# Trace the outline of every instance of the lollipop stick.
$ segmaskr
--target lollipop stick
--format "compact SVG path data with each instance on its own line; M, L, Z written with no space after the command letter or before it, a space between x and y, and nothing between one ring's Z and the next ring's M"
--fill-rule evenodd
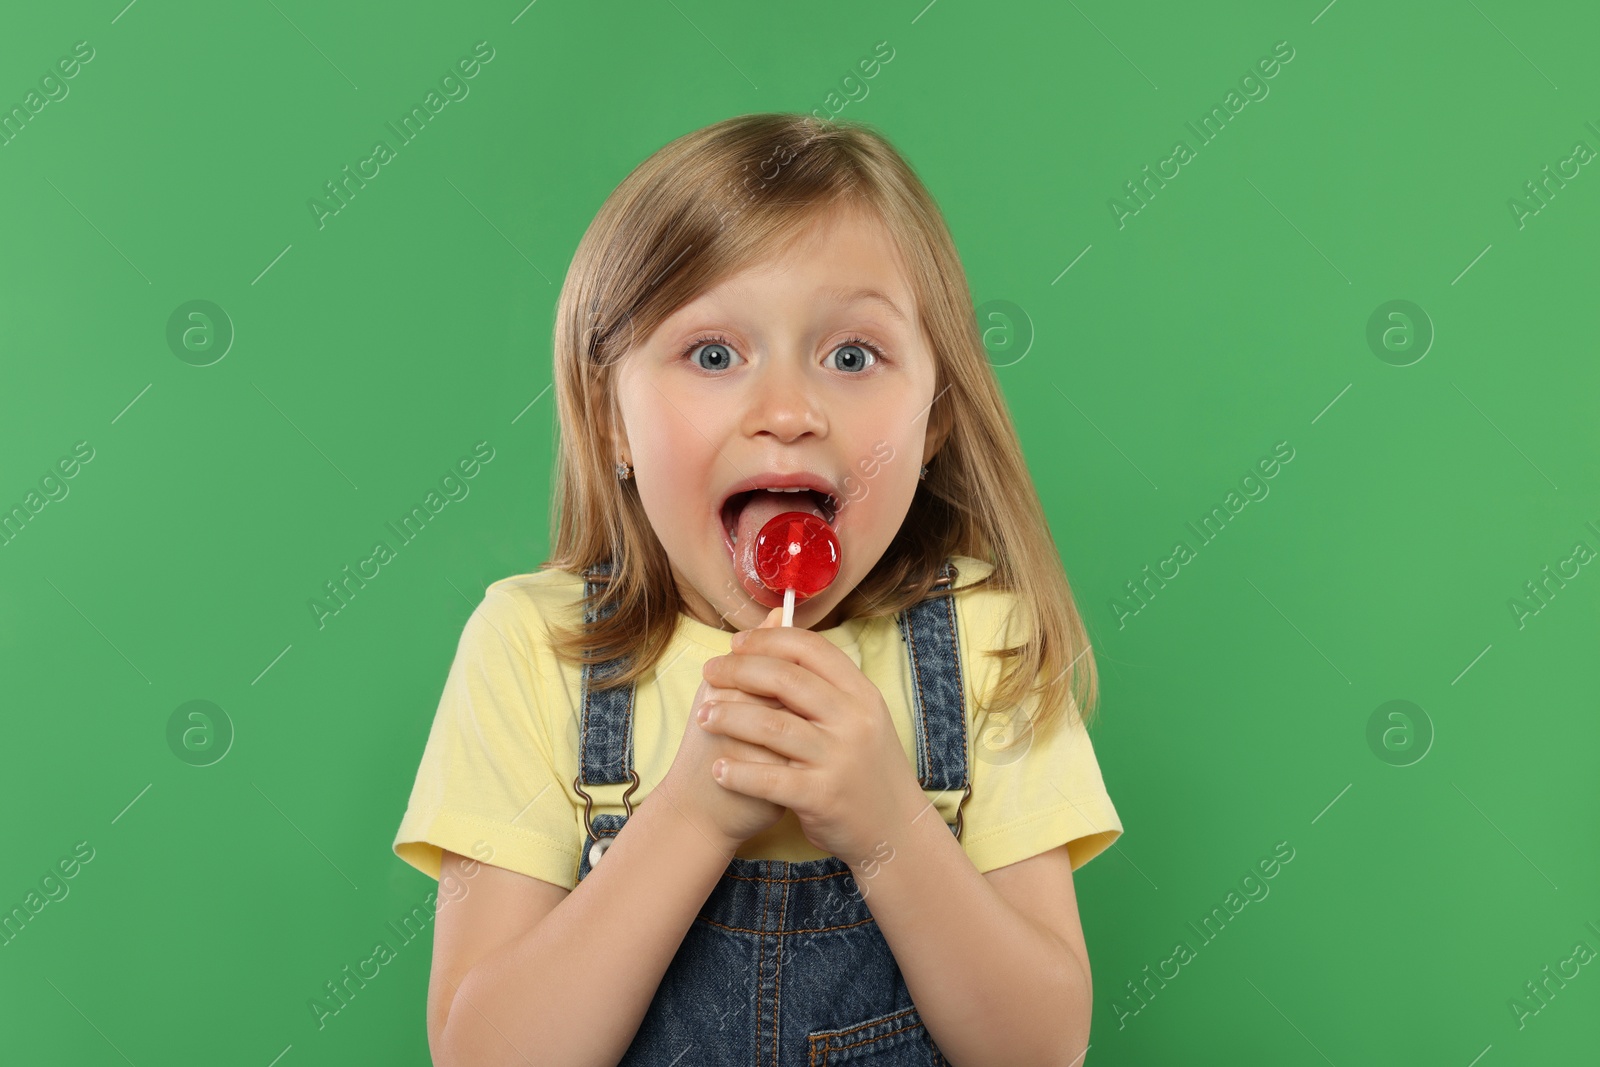
M795 591L792 587L785 589L782 619L781 625L786 626L793 626L793 615L795 599Z

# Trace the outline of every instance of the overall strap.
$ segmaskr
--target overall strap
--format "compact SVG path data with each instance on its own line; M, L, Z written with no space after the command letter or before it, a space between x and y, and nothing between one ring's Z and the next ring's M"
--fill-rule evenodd
M633 720L635 687L630 685L597 691L591 683L616 676L624 671L629 663L625 653L601 662L583 664L581 675L579 770L573 781L574 791L584 799L583 825L587 836L580 847L578 881L587 876L632 813L631 797L641 782L633 764ZM586 627L615 612L614 605L598 611L591 601L605 586L612 574L611 561L602 561L584 569L584 622ZM594 800L584 785L608 785L629 782L621 798L626 813L620 816L611 813L593 814Z
M959 838L962 824L961 810L971 792L967 748L966 711L959 635L954 596L949 590L958 572L948 558L941 565L935 593L902 611L897 617L909 658L918 779L923 789L944 791L960 789L964 791L952 829Z
M637 785L637 776L633 769L633 730L634 686L626 686L599 691L591 683L618 675L627 667L627 656L620 655L600 663L583 664L582 672L579 770L576 783L580 785L613 784L631 781ZM604 587L611 574L611 562L605 561L585 569L585 598L591 598ZM583 619L587 626L608 616L616 610L613 604L602 611L586 606Z

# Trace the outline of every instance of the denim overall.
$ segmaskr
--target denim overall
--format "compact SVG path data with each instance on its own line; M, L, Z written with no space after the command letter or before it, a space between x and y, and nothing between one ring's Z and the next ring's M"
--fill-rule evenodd
M819 1067L854 1064L882 1067L947 1067L908 993L904 978L845 861L830 856L806 861L733 858L686 933L618 1067ZM951 831L960 839L962 806L971 792L958 632L953 598L941 590L896 616L911 666L917 774L924 791L964 790ZM581 753L575 787L585 800L587 826L577 877L581 883L633 811L629 798L640 782L632 763L633 687L592 692L590 677L607 677L620 670L620 658L583 667ZM595 813L586 785L631 783L622 798L627 814ZM585 593L591 597L609 576L610 564L604 561L585 571ZM935 587L949 586L957 572L946 559Z

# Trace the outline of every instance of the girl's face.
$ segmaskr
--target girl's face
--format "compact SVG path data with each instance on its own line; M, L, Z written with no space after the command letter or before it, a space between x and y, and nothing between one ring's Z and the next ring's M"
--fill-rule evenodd
M928 433L937 372L891 237L877 219L854 212L834 212L817 222L784 257L745 271L676 311L622 359L615 382L623 436L614 440L612 459L632 462L643 507L670 560L675 579L691 614L708 625L741 630L756 627L770 610L745 592L728 545L721 506L736 488L767 475L805 473L818 477L842 505L833 524L842 551L840 572L826 590L795 605L795 626L822 630L840 624L836 606L875 566L901 526L917 487L920 467L939 444ZM808 494L796 493L795 509L807 510Z

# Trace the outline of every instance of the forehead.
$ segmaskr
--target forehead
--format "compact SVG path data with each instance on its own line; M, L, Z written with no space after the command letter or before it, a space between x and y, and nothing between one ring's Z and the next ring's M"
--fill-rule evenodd
M913 327L916 320L916 295L906 275L901 256L891 232L873 215L860 211L835 210L815 220L783 247L770 250L759 260L719 282L679 310L689 313L734 302L759 301L845 309L871 309L904 326Z

